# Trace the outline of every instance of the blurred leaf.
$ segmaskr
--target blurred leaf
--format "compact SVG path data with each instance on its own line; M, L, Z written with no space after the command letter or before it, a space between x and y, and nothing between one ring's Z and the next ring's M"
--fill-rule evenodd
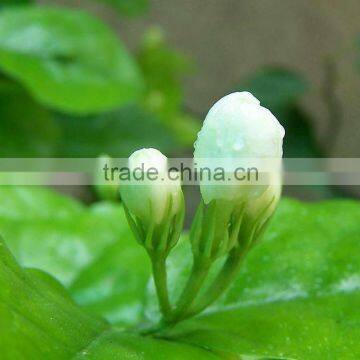
M250 92L260 100L263 106L270 108L284 107L290 105L292 105L304 94L308 87L307 83L301 76L294 72L286 69L269 67L256 72L246 80L241 87Z
M76 202L41 188L19 187L0 187L0 234L6 238L7 243L19 262L26 267L37 268L50 273L69 289L72 296L77 302L93 312L120 324L133 324L138 321L142 315L142 302L145 285L149 276L149 264L144 252L136 243L129 230L122 208L111 204L99 204L88 209Z
M145 36L140 50L138 56L138 61L144 75L146 86L145 106L151 111L157 114L166 126L173 131L181 142L185 145L192 145L200 128L200 122L196 119L183 111L183 104L184 98L182 81L185 75L189 74L193 68L191 61L184 55L170 47L166 42L163 32L158 28L151 28Z
M2 240L0 240L0 314L1 318L0 335L1 358L5 360L20 359L101 359L154 359L165 360L170 358L176 360L193 358L200 359L217 359L209 351L183 344L139 336L133 333L126 333L118 328L113 328L104 322L87 314L70 299L59 283L50 276L37 270L24 270L16 262L6 247Z
M103 153L105 153L112 157L127 157L134 151L143 147L155 147L166 153L177 148L178 144L174 138L173 134L168 130L164 126L155 116L135 105L133 106L127 106L115 111L81 118L76 118L68 116L60 115L58 121L63 133L62 143L60 144L59 155L66 157L96 157Z
M182 114L175 115L172 121L170 128L173 132L179 142L184 145L192 147L196 139L197 135L201 128L201 124L199 120L193 116L185 113L180 113Z
M0 156L5 157L52 157L55 152L55 146L59 135L58 128L51 114L45 109L34 101L21 87L14 83L4 80L0 80L0 141L1 145L0 150Z
M0 13L0 65L1 69L25 85L37 100L49 106L66 112L83 113L98 112L117 107L139 98L142 88L142 80L135 64L117 37L108 27L98 20L83 12L58 8L36 7L6 9Z
M284 107L274 108L273 113L279 120L284 127L286 131L283 148L285 157L290 158L321 158L323 155L318 145L317 145L313 129L311 127L311 122L307 115L298 107L294 106L295 107Z
M138 55L139 64L143 72L148 92L149 102L149 106L159 110L165 113L170 114L178 110L181 105L183 96L181 82L182 77L191 70L191 63L189 59L182 54L168 46L166 42L165 37L161 29L155 27L149 29L144 37L142 45Z
M20 5L33 3L33 0L1 0L0 9L3 7L14 5Z
M107 4L113 7L117 10L118 10L120 14L127 16L135 16L143 13L147 11L149 6L149 1L147 0L95 0L98 2Z
M358 254L360 250L360 204L352 201L331 201L314 204L306 204L291 200L283 200L262 242L248 255L237 279L225 296L214 305L204 314L178 325L168 336L218 352L228 353L229 359L239 353L287 358L306 359L323 359L329 357L339 359L357 359L360 355L360 347L357 340L360 335L360 266ZM182 247L176 248L169 261L169 284L178 284L183 282L183 270L189 261L190 253ZM170 286L174 292L177 286Z

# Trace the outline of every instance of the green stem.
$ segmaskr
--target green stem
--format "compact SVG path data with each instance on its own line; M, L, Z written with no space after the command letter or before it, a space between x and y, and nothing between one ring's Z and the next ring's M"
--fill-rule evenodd
M234 249L229 255L221 270L212 284L201 298L200 298L198 303L187 311L182 318L182 320L193 316L201 312L219 298L221 294L225 291L232 282L236 276L246 251L240 251Z
M150 336L161 333L162 331L166 330L169 326L166 322L162 321L159 324L149 327L137 329L137 333L146 336Z
M199 262L194 259L194 264L191 273L179 299L177 303L176 308L171 318L171 322L177 322L181 320L183 315L187 310L192 305L195 300L202 285L205 280L210 268L210 262L206 261Z
M166 257L155 254L150 255L152 266L153 276L157 294L160 310L163 315L165 319L169 318L171 311L171 307L169 299L167 284L166 260Z

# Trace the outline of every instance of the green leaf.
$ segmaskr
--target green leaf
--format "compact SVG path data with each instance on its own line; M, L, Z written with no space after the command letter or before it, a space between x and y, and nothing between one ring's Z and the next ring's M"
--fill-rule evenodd
M0 13L0 68L5 72L23 84L37 100L48 106L67 112L82 113L93 113L115 108L139 98L142 90L142 79L134 62L114 33L103 23L81 11L42 7L20 7L5 10Z
M304 79L301 76L294 72L283 68L271 67L267 67L256 72L251 76L243 81L241 88L252 93L255 96L261 101L262 105L271 109L281 106L282 107L293 104L306 92L308 85Z
M191 147L196 139L196 135L200 128L200 122L192 116L184 111L183 106L184 99L183 80L185 76L192 72L193 65L189 58L167 44L165 36L162 30L156 27L151 27L145 35L139 52L137 57L139 65L144 75L146 90L144 101L146 108L158 115L162 121L177 137L181 143Z
M18 85L10 81L0 80L0 141L1 145L0 152L0 157L50 157L54 156L56 148L56 144L59 134L59 129L50 112L39 105Z
M358 254L360 253L360 204L352 201L332 201L314 204L306 204L284 199L263 240L248 256L236 281L224 297L209 309L207 313L180 325L169 334L176 339L217 351L222 351L231 354L242 354L304 359L336 358L358 359L360 355L359 339L360 333L360 266ZM177 268L181 268L180 259L174 259ZM171 278L170 283L176 283L177 278Z
M78 303L116 323L135 324L142 315L142 302L145 286L149 276L149 264L144 252L135 242L130 233L121 207L105 203L86 208L74 201L62 197L46 189L25 187L0 187L0 234L5 237L12 252L23 266L40 269L53 275L70 290L73 297Z
M33 0L2 0L0 6L0 10L3 7L14 5L18 5L29 4L33 2Z
M86 348L86 352L78 355L75 359L86 359L111 360L116 359L120 360L127 359L162 360L169 360L167 359L178 360L196 359L203 360L219 360L219 357L214 354L209 350L196 347L186 344L169 341L165 339L157 339L149 337L138 336L134 334L124 333L115 329L115 330L106 332L89 346Z
M130 16L134 16L142 14L148 10L149 5L149 1L147 0L95 0L98 2L107 4L111 6L117 10L121 15Z
M68 358L86 346L90 340L105 328L105 324L100 320L91 317L78 308L68 296L64 296L64 292L60 290L61 286L51 279L46 280L41 276L34 276L32 272L27 272L20 268L3 243L0 239L0 316L1 320L0 333L1 359L11 359L30 358L43 359L51 357L53 359Z
M352 295L334 295L327 297L311 299L300 299L292 301L267 304L262 306L238 308L217 313L183 325L183 337L177 332L177 339L195 345L201 346L235 355L239 353L254 354L281 358L306 359L332 358L337 359L358 359L360 354L358 339L360 334L359 327L360 317L354 308L360 305L360 297L357 293Z
M65 157L96 157L104 153L112 157L127 157L134 151L143 147L156 147L161 151L167 153L179 147L179 145L171 131L166 128L155 116L135 105L131 105L122 108L116 111L81 118L59 115L58 122L63 134L62 141L59 146L58 155Z
M290 200L282 200L280 207L261 243L249 254L236 281L227 293L204 314L185 322L166 332L167 340L161 340L121 332L115 328L108 328L78 353L78 357L88 356L99 359L132 357L148 359L169 358L186 359L192 356L227 359L237 358L252 359L358 359L360 354L358 339L360 335L360 279L358 254L360 249L360 203L352 201L330 201L311 205ZM156 301L149 295L145 301L144 289L149 278L148 260L143 251L131 236L120 206L103 203L87 208L75 202L42 189L20 188L0 188L0 234L6 236L7 242L22 265L40 268L56 276L69 290L73 298L90 312L103 315L114 323L133 326L141 320L144 310L149 316L149 306ZM183 265L189 263L189 243L182 241L183 245L176 248L170 259L169 280L171 292L176 292L184 279ZM42 286L41 293L50 284L61 298L66 298L66 294L49 276L31 273ZM8 319L7 327L13 324L6 305L1 318ZM0 280L0 298L4 288ZM0 347L3 340L0 323ZM21 293L22 285L15 291ZM5 339L12 339L13 333Z
M156 27L151 27L145 35L137 57L140 66L144 75L148 93L148 106L160 112L166 114L170 114L177 111L180 106L183 99L183 91L181 83L182 77L190 72L192 66L190 60L181 53L171 47L167 44L165 36L162 30Z
M323 153L316 142L314 131L311 127L311 121L308 115L296 106L286 108L274 108L273 112L285 128L286 132L286 138L284 138L284 155L288 158L318 158L323 157Z
M186 359L190 358L203 359L216 359L210 352L199 348L158 339L154 339L123 332L117 328L112 328L102 320L90 316L75 304L68 296L60 284L50 276L37 270L25 270L20 267L7 249L4 243L0 239L0 338L1 358L6 360L32 358L37 359L109 359Z

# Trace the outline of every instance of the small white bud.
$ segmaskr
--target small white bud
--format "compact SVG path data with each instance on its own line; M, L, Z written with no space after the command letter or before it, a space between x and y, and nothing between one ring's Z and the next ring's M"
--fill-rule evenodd
M161 223L166 217L175 215L180 210L182 198L182 194L180 180L170 180L168 176L168 164L167 157L156 149L150 148L135 151L129 158L128 165L131 173L137 172L138 176L142 172L146 173L150 171L154 174L156 168L156 179L152 175L152 178L145 177L141 183L135 184L137 180L132 178L129 185L120 186L120 192L122 200L130 212L146 224L153 223L157 225Z

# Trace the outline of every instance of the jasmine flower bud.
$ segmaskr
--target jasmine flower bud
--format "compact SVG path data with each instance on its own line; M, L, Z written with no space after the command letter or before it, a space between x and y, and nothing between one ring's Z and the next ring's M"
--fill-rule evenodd
M282 182L281 174L277 172L270 175L270 185L262 195L258 198L248 202L244 215L243 223L239 237L239 242L246 242L253 246L259 239L265 229L268 222L274 213L276 209L281 196Z
M284 129L268 109L261 106L259 101L249 92L238 92L226 96L220 100L212 107L207 115L196 142L194 156L197 166L210 168L214 172L219 163L225 165L227 173L226 178L232 181L228 183L218 183L215 179L211 182L200 178L200 186L203 202L199 209L199 215L193 223L192 240L193 253L197 256L207 257L213 259L230 251L235 247L239 246L245 251L251 239L258 237L276 207L281 192L280 175ZM263 183L258 184L255 180L248 183L234 182L234 178L229 178L242 161L256 161L260 159L276 167L266 171Z
M121 198L133 215L148 223L153 221L155 224L159 224L164 220L167 204L171 199L172 202L170 212L175 215L179 208L181 188L179 181L174 181L170 183L166 181L161 182L160 178L165 179L168 169L167 157L156 149L149 148L135 151L129 158L128 163L129 169L133 177L129 185L124 185L120 187ZM153 171L158 179L150 180L144 176L141 178L141 173L149 173Z
M196 141L194 154L195 160L200 166L211 166L208 159L234 159L232 169L239 165L238 159L252 159L275 158L282 159L282 144L285 131L273 114L267 109L261 106L259 101L250 92L237 92L226 96L219 100L209 111ZM267 186L253 185L231 185L221 186L214 184L207 184L201 183L201 193L206 204L215 199L241 199L260 196ZM225 164L231 164L230 160Z
M131 176L131 180L129 184L120 184L120 193L129 222L139 242L150 249L154 249L160 246L163 250L174 246L178 239L182 226L184 215L184 203L180 180L170 180L176 178L175 176L168 177L168 161L166 156L156 149L149 148L135 151L129 158L128 165ZM171 241L169 238L171 234Z

